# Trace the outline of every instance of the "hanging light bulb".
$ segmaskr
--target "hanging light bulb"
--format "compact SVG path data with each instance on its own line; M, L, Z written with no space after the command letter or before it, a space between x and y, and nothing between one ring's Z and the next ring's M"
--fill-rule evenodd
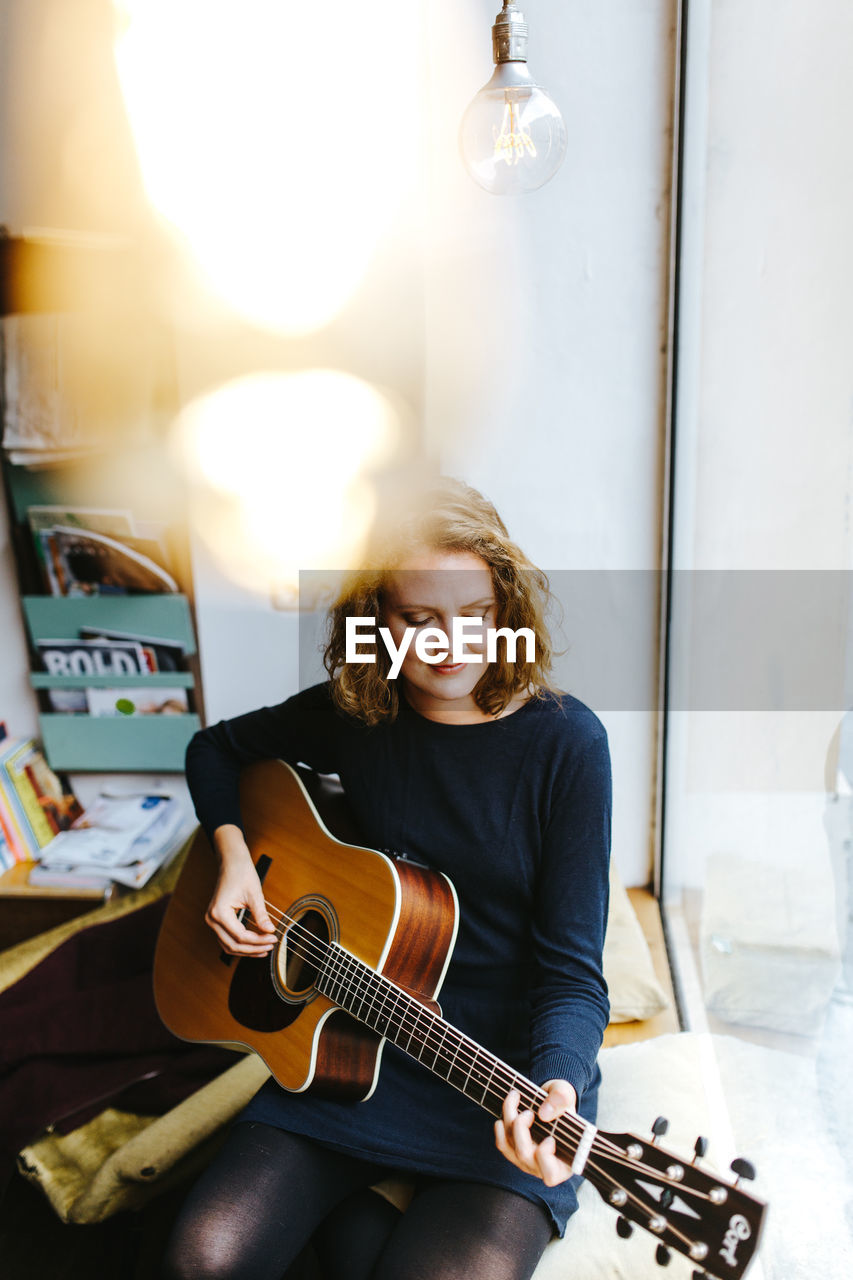
M460 145L465 166L473 179L488 192L495 194L512 194L533 191L545 184L556 172L565 154L567 138L564 122L556 105L546 92L534 82L527 67L526 54L528 26L513 0L505 0L492 28L494 74L465 110L460 129Z

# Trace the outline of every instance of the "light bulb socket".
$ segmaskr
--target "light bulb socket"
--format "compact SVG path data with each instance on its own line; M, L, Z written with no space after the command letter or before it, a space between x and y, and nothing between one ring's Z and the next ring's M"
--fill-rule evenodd
M528 26L523 15L511 0L506 0L501 13L497 15L492 30L493 59L496 65L512 62L526 62L527 57Z
M529 70L526 61L511 61L496 64L492 75L483 90L504 90L530 88L538 87Z

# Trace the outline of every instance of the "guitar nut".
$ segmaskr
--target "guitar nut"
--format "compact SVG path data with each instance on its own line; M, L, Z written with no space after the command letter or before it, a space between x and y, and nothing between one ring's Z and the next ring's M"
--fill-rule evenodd
M642 1146L636 1143L632 1143L627 1148L626 1154L630 1159L637 1160L641 1159L643 1155L643 1150Z
M668 1167L666 1171L666 1176L671 1180L677 1182L683 1180L685 1171L682 1165L675 1164Z
M727 1197L727 1189L721 1186L718 1186L711 1189L709 1193L709 1199L713 1204L720 1205L726 1201Z
M622 1188L616 1188L609 1194L609 1201L611 1205L618 1207L623 1206L627 1201L627 1192Z

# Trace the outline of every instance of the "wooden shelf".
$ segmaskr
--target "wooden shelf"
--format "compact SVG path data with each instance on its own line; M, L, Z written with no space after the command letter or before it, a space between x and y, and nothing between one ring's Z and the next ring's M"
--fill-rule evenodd
M182 645L187 656L196 654L195 635L187 596L178 594L150 595L111 595L84 597L65 597L34 595L24 596L22 602L26 621L32 640L71 637L82 627L94 626L116 631L123 631L168 639Z

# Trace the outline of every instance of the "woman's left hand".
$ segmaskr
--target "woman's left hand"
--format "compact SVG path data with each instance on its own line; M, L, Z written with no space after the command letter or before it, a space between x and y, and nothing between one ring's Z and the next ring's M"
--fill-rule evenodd
M555 1140L551 1135L536 1144L530 1131L536 1117L532 1109L519 1112L520 1096L517 1090L512 1090L504 1101L501 1119L495 1122L496 1144L500 1152L518 1168L541 1179L550 1187L569 1179L571 1172L571 1166L555 1154ZM536 1114L541 1121L549 1124L562 1115L576 1110L577 1096L573 1087L566 1080L552 1080L541 1086L548 1091Z

